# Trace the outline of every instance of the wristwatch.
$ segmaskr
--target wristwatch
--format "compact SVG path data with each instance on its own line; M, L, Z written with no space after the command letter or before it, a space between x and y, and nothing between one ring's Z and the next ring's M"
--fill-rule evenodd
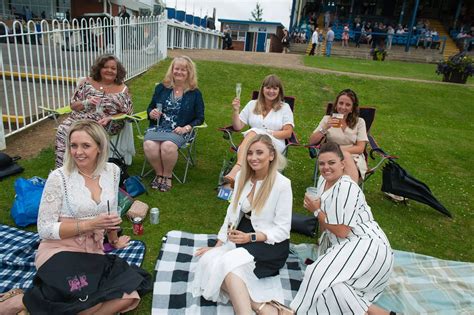
M326 135L328 131L329 130L322 128L324 127L320 127L319 130L320 133L324 135Z
M251 242L253 243L257 241L257 237L256 233L251 233L250 236Z
M315 209L314 213L313 213L316 218L318 218L319 215L322 211L320 208L316 210Z

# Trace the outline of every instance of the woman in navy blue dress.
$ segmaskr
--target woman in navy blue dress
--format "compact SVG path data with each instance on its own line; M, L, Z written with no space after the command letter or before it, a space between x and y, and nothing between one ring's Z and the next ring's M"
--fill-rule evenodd
M178 149L185 144L194 127L201 125L204 121L204 103L201 93L197 87L197 75L194 63L188 56L175 57L170 65L162 83L157 85L152 99L147 109L150 125L144 140L144 152L147 159L152 166L156 175L151 183L151 188L164 192L170 190L172 186L172 173L178 158Z

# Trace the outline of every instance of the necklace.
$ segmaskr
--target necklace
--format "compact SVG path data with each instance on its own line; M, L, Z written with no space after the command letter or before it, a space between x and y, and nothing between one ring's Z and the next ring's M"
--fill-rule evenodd
M92 180L96 180L99 176L95 175L89 175L80 170L78 170L79 173L88 178Z

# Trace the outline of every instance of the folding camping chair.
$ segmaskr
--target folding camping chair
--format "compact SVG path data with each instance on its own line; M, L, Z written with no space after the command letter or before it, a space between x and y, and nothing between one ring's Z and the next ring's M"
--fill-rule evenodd
M137 113L130 115L126 114L122 114L116 115L112 117L112 121L124 121L125 124L123 129L119 133L115 135L111 135L109 139L110 151L109 158L122 160L125 164L130 165L132 164L132 158L135 154L134 138L133 133L133 129L132 125L135 125L137 131L140 139L141 135L141 131L139 126L139 122L147 118L146 110L142 112ZM110 123L109 128L112 127Z
M198 126L194 126L187 136L185 145L178 149L179 156L183 158L185 163L184 174L180 177L176 172L176 166L173 171L172 175L179 183L183 184L186 182L187 178L188 171L190 166L195 166L197 161L196 160L196 141L198 134L199 130L209 127L205 122ZM153 171L153 168L145 172L147 161L145 157L142 168L141 175L143 178Z
M397 157L388 154L379 146L370 132L370 129L375 119L376 108L372 107L359 107L360 112L359 115L365 121L366 125L366 130L369 142L370 148L368 152L367 145L364 151L365 159L367 163L369 155L374 161L376 158L374 154L378 155L380 159L374 167L368 169L363 180L361 184L362 188L364 184L375 172L384 162L387 159L396 159ZM315 159L315 162L313 176L313 185L316 187L319 175L318 160L319 148L321 144L325 138L323 138L322 142L315 144L311 144L307 146L309 150L310 157ZM328 103L326 110L326 115L330 115L332 111L333 103Z
M230 146L230 150L235 154L237 151L239 145L235 144L235 143L232 137L233 133L237 132L232 125L222 127L217 129L223 132L223 138L229 142ZM236 160L236 156L234 155L229 159L225 159L220 173L218 182L218 186L222 185L224 175L231 169L233 165ZM288 154L288 148L291 146L298 146L300 145L294 130L289 139L284 140L286 145L283 153L287 158ZM290 107L294 113L294 108L296 99L292 96L285 96L284 100ZM259 91L252 91L252 100L256 100L259 95Z

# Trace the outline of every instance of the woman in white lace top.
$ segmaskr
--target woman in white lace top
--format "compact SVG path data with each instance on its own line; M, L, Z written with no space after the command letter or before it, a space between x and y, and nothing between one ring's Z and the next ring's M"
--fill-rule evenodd
M146 292L150 275L141 269L129 267L126 262L112 255L104 255L103 239L106 232L110 244L116 248L125 248L131 237L117 235L121 219L117 210L117 198L120 173L118 166L107 162L108 152L108 140L104 128L96 122L84 120L73 124L68 135L64 165L52 172L49 176L43 193L38 216L38 230L41 240L36 257L35 264L38 271L37 276L41 281L35 281L34 287L26 292L23 301L29 313L76 313L83 314L124 312L133 309L138 305L140 298L137 291ZM93 266L94 274L83 271ZM53 271L54 276L48 275L44 270ZM66 262L59 266L57 261Z

